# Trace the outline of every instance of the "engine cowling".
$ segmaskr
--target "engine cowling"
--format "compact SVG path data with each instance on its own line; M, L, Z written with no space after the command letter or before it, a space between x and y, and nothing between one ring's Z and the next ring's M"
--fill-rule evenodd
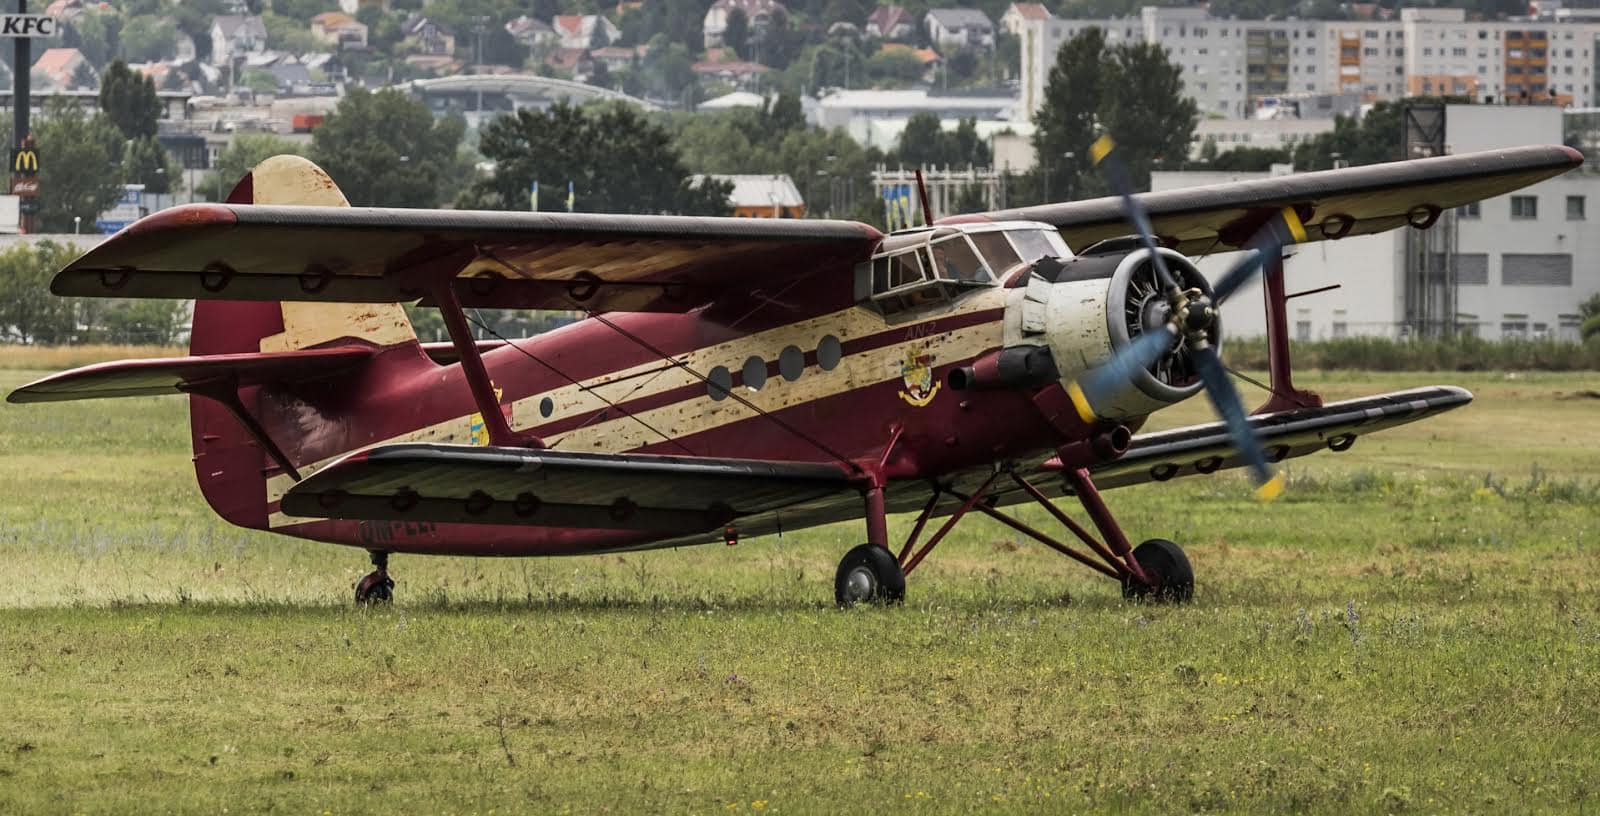
M1044 344L1048 347L1063 385L1070 383L1101 364L1144 332L1158 330L1168 319L1168 304L1157 284L1150 252L1128 241L1103 242L1082 255L1066 260L1046 258L1035 263L1030 287L1022 303L1024 313L1033 300L1034 328L1042 322ZM1096 403L1096 412L1104 419L1122 419L1143 416L1196 395L1203 387L1186 341L1182 342L1148 369L1140 370L1122 389ZM1209 297L1212 288L1191 260L1174 250L1158 248L1168 268L1184 289L1196 288ZM1212 345L1221 346L1220 319L1210 332ZM1019 327L1025 331L1031 320L1023 313ZM1037 320L1041 298L1043 321Z

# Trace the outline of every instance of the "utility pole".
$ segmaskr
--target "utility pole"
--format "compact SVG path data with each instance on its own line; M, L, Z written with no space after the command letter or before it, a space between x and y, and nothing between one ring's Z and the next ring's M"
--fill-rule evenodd
M19 180L24 180L24 152L32 155L29 173L24 183L32 182L31 194L23 197L20 203L20 231L24 234L36 233L35 221L38 209L37 194L37 153L33 151L30 117L31 110L31 38L22 35L14 40L14 83L13 96L14 118L12 162L12 184L9 192L19 192ZM28 14L27 0L16 0L15 9L18 14Z

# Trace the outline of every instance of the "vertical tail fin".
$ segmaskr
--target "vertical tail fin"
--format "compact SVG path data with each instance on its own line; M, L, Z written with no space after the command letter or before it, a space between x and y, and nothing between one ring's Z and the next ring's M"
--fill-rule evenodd
M416 336L401 304L210 301L195 302L191 332L191 355L296 351L350 339L385 347L416 343ZM271 503L291 480L264 457L262 449L225 407L208 398L191 396L190 410L196 472L203 494L217 513L236 525L267 528ZM300 156L280 155L260 163L237 184L227 201L236 204L293 205L346 207L350 204L325 171ZM264 406L258 389L246 389L241 395L246 410L256 413ZM284 448L293 448L293 438L278 441ZM266 427L267 431L287 434L289 430Z
M416 336L401 304L304 303L300 302L258 303L200 301L196 303L190 344L192 354L291 351L320 345L344 338L353 338L384 346L416 341ZM238 183L228 198L228 203L346 207L350 204L326 172L305 158L282 154L263 161Z

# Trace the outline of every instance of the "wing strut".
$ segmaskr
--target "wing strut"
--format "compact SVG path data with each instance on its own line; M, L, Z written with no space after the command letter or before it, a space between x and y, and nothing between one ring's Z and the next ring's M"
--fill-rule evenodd
M1293 383L1290 359L1288 325L1286 310L1287 298L1284 280L1284 260L1281 248L1263 258L1263 291L1266 313L1271 398L1252 413L1263 414L1305 408L1316 408L1324 405L1321 396L1314 392L1297 389Z
M211 399L225 408L264 452L297 483L302 480L302 476L292 462L255 417L244 405L239 395L239 384L236 377L224 377L191 384L187 383L178 385L178 390Z
M431 286L434 304L439 310L458 356L463 373L489 436L490 445L497 447L528 447L542 449L546 447L542 439L531 433L518 433L512 430L504 415L493 384L484 365L476 339L472 334L455 288L455 277Z

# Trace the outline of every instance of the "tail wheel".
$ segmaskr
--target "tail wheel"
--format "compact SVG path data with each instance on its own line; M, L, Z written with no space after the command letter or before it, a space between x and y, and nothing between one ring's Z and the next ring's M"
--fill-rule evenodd
M846 608L862 603L895 604L902 602L905 594L905 575L895 557L885 548L870 544L862 544L850 550L840 562L836 575L835 589L837 605Z
M355 587L355 601L358 606L385 604L392 602L395 583L384 570L378 570L365 575Z
M1147 599L1165 602L1185 603L1192 599L1194 587L1194 574L1189 561L1181 548L1173 542L1165 539L1149 539L1134 549L1133 556L1153 585L1148 585L1131 576L1123 578L1123 596L1129 599Z

